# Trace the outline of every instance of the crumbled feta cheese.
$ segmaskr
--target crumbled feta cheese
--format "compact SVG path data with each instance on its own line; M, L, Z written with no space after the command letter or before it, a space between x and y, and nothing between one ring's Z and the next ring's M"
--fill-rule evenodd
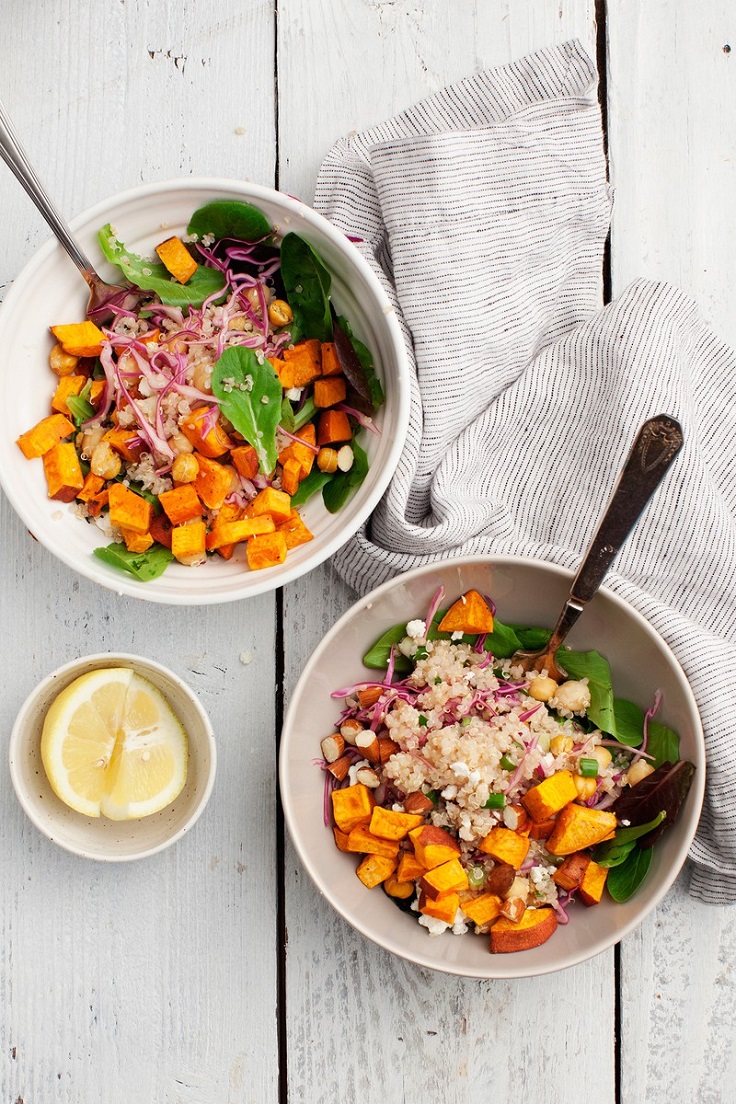
M442 934L449 926L446 922L427 915L421 915L419 918L419 924L426 927L430 936L437 936Z
M453 800L457 795L458 791L458 787L454 785L448 785L441 791L441 796L447 800Z
M452 927L453 934L458 935L465 935L468 931L467 919L461 908L458 907Z
M463 635L463 631L457 630L452 632L451 637L451 641L458 641L462 640Z
M420 619L414 619L407 623L406 628L406 635L413 640L423 642L426 637L426 625L424 621Z
M304 388L300 387L294 387L285 391L285 397L291 401L297 401L301 398Z
M460 761L450 764L450 768L456 776L462 779L468 779L470 776L470 771L466 763L461 761Z

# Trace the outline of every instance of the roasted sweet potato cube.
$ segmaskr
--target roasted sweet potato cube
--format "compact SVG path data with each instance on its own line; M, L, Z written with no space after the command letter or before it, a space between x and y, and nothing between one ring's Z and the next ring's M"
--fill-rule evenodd
M220 424L216 408L206 406L197 409L180 420L179 427L198 453L207 458L214 459L227 453L235 444Z
M85 477L83 486L75 497L83 502L87 502L101 491L104 487L105 481L102 477L95 475L90 471Z
M554 933L557 927L557 920L554 908L544 907L527 909L518 922L502 917L494 923L490 930L490 949L492 953L510 953L530 949L547 941Z
M321 447L329 445L348 442L352 439L352 431L347 414L343 411L327 410L320 415L317 431L317 444Z
M373 835L368 828L362 825L358 825L349 832L348 851L367 854L378 854L398 860L399 844L395 841L383 839Z
M304 522L297 510L293 509L288 519L277 526L277 530L284 534L288 550L313 540L313 535Z
M290 519L292 510L290 496L284 492L272 487L267 487L260 491L246 509L246 517L254 517L267 514L271 516L277 526Z
M500 897L491 893L483 893L478 896L462 901L461 907L466 916L475 924L480 927L488 924L499 916L502 902Z
M562 770L555 773L537 785L529 789L521 799L524 806L529 814L535 822L545 821L552 817L578 796L572 774L569 770Z
M372 811L375 805L375 800L369 788L358 783L341 789L332 790L331 796L334 820L337 826L347 834L360 824L367 825L370 821Z
M51 403L52 410L71 417L71 412L68 406L67 399L71 396L79 396L87 381L87 377L80 375L72 374L60 378Z
M369 888L373 888L383 882L393 874L396 868L396 860L382 855L368 854L359 864L356 871L358 878Z
M301 475L301 467L298 461L293 459L289 459L282 465L281 486L284 492L290 496L295 494L298 489Z
M206 525L204 521L192 521L172 528L171 535L171 550L178 561L187 566L191 566L203 562L206 556Z
M438 899L433 899L422 893L420 897L419 912L445 922L449 925L453 925L460 903L460 899L458 893L450 893Z
M310 341L302 342L289 349L285 349L283 353L283 360L275 364L278 376L284 390L304 387L318 377L321 372L321 353L319 342Z
M197 270L197 263L189 252L182 240L176 236L172 236L155 247L157 255L169 273L181 284L186 284Z
M139 459L144 447L144 443L135 430L128 430L117 427L106 432L102 439L108 442L113 449L124 459L128 461L135 461Z
M287 547L285 535L279 532L275 532L254 537L247 542L246 549L246 557L251 570L258 570L279 565L285 561L287 553Z
M74 424L64 415L60 413L56 413L42 419L31 429L25 432L17 439L17 443L26 458L30 459L40 457L60 441L75 432Z
M616 827L617 822L615 814L604 810L598 810L574 803L570 803L560 812L553 832L546 844L548 850L552 855L563 856L591 847L600 842Z
M413 882L420 878L425 872L425 868L416 857L416 855L409 851L403 851L400 854L397 876L400 880Z
M553 877L553 881L564 890L570 891L579 887L584 876L586 870L591 861L590 856L583 852L577 852L567 857L556 871Z
M591 860L586 869L579 886L579 895L586 906L591 906L599 903L602 897L608 873L608 868L603 867Z
M449 608L439 624L439 631L446 632L461 632L469 634L479 634L493 631L493 616L491 610L486 601L478 591L470 589Z
M198 454L197 458L199 470L194 482L194 488L202 503L210 509L220 509L223 505L232 485L234 473L234 469L229 465L221 463L203 454Z
M321 352L321 365L322 375L328 377L342 374L342 369L336 351L334 343L330 342L326 343L322 343Z
M109 502L109 493L106 487L97 494L90 497L85 503L88 516L95 517L99 516L104 508L108 506Z
M258 473L259 466L258 457L255 448L250 445L244 445L231 450L230 459L239 475L248 480L253 480Z
M125 543L127 550L134 553L142 553L148 550L154 542L154 539L150 532L142 534L126 529L121 529L121 534Z
M467 889L469 884L467 875L458 858L454 858L426 872L419 882L420 888L427 897L436 900L449 894Z
M100 354L105 338L101 330L91 321L53 326L49 328L65 352L71 355L81 357L95 357Z
M333 826L333 832L335 843L338 849L344 852L349 852L348 843L349 837L348 833L344 832L336 826Z
M151 524L150 532L156 542L167 548L171 548L172 539L171 535L172 531L172 527L169 520L163 512L153 517Z
M185 483L167 491L161 492L158 497L164 511L174 526L199 518L202 514L202 504L193 485L189 483Z
M479 849L488 854L499 863L506 863L518 870L526 857L530 844L528 838L504 827L499 826L493 828L479 845Z
M64 502L72 502L84 485L84 478L74 444L70 442L60 441L49 450L43 454L43 465L48 487L48 498Z
M408 832L418 861L428 870L459 856L461 852L460 844L444 829L431 825L423 825Z
M293 440L278 453L278 461L283 465L290 459L298 461L301 469L300 480L306 477L311 472L317 452L316 445L316 428L310 421L293 435L299 440Z
M398 841L406 837L410 831L423 823L423 817L376 806L373 811L369 830L375 835L385 839Z
M271 533L275 531L275 526L270 514L254 518L246 518L230 521L220 521L219 517L207 537L207 551L218 550L227 545L233 545L260 535Z
M121 483L111 483L109 489L109 517L111 525L121 529L128 529L142 534L150 531L151 522L153 514L151 504L139 495L128 489Z
M531 819L528 826L530 838L536 840L547 840L553 831L556 823L556 818L550 818L539 822L535 822Z
M315 407L319 409L325 409L345 401L347 390L345 378L338 376L315 379L313 395Z

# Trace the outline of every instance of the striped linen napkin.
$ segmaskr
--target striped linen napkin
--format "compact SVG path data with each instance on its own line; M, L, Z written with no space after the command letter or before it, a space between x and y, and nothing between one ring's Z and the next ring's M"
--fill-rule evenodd
M428 561L460 554L521 554L575 569L641 422L663 411L678 418L684 427L685 447L605 581L642 613L668 642L686 672L698 702L706 733L709 774L703 816L692 850L691 894L710 903L736 902L736 680L736 586L736 461L735 357L704 325L691 301L673 286L639 280L603 309L600 269L611 209L593 64L579 44L572 42L460 81L377 127L341 140L332 148L320 171L315 206L344 232L356 238L398 311L413 369L410 427L394 479L368 524L340 551L335 564L349 585L363 593L397 573Z

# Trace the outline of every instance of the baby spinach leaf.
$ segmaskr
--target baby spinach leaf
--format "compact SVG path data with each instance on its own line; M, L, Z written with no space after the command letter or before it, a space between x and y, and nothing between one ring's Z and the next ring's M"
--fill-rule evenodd
M346 376L358 393L370 402L372 412L379 408L386 400L381 383L376 374L372 356L366 345L356 338L348 321L344 316L337 316L333 334L337 353ZM350 370L346 370L344 359L347 353L349 358L348 348L352 351L354 358L349 359ZM359 377L360 386L356 381L355 376ZM347 343L341 339L347 337Z
M612 869L607 877L607 887L611 897L618 903L622 903L630 899L638 889L646 877L651 863L652 855L651 849L645 850L635 846L633 850L622 864Z
M296 325L291 327L292 342L296 342L303 336L325 341L331 341L333 329L329 300L331 275L317 254L305 240L295 233L289 233L283 239L281 245L281 274L287 300L294 313Z
M521 639L513 627L506 625L495 618L493 632L487 634L484 646L485 650L491 652L496 658L508 658L522 647Z
M667 818L656 828L642 837L640 847L649 848L657 841L664 830L675 822L682 804L690 788L695 770L694 765L688 761L682 760L674 764L667 762L658 767L650 774L639 781L635 786L626 788L610 808L621 823L637 826L650 820L663 810L667 812Z
M294 432L298 431L302 427L312 420L316 412L316 408L314 404L314 400L311 395L304 403L302 407L294 414Z
M560 649L556 656L557 662L567 673L569 678L577 680L587 678L591 696L591 702L586 715L604 732L617 736L613 704L613 693L609 662L598 651L576 652Z
M330 513L336 513L343 507L351 492L361 485L369 471L368 457L357 441L353 440L352 446L354 457L353 465L348 472L336 471L329 483L324 484L322 492L323 501L326 508Z
M284 397L282 401L280 419L280 424L283 429L290 433L294 433L296 427L295 422L294 412L290 401Z
M406 636L406 621L394 626L381 636L364 655L363 661L366 666L374 668L385 669L388 665L391 645L399 643ZM519 647L519 639L514 629L494 619L494 633L487 634L485 645L486 650L501 658L512 655ZM451 639L451 633L439 632L438 626L448 609L438 609L427 633L427 640ZM395 656L395 669L400 672L409 671L414 667L409 659L400 654ZM473 645L477 640L477 635L463 634L462 642Z
M282 388L274 369L264 357L260 361L253 350L240 346L232 346L224 351L213 367L211 381L212 392L220 401L221 412L255 449L258 456L260 470L268 476L274 469L277 461L276 430L281 414Z
M386 669L389 662L391 647L398 644L406 636L406 621L391 628L376 641L363 656L363 664L367 667L374 669ZM402 673L410 671L413 665L409 659L400 653L395 653L395 669Z
M145 259L129 250L115 237L111 225L107 224L100 230L98 235L102 251L107 260L116 265L130 282L141 289L154 292L163 304L178 306L201 306L205 299L224 288L224 278L218 270L199 265L187 284L181 284L175 281L163 264Z
M637 705L625 699L615 698L613 702L613 706L616 730L616 737L620 743L633 747L638 747L643 741L644 711Z
M321 490L334 477L334 473L325 473L316 468L300 482L297 490L291 498L291 503L294 507L302 505L308 501L314 494Z
M519 647L525 650L538 650L544 647L548 642L551 635L551 630L537 627L529 627L514 625L510 627L516 635L519 641ZM496 620L494 617L494 631L496 627Z
M142 582L151 581L161 575L174 557L170 550L161 545L155 544L144 553L135 553L128 551L124 543L113 543L107 546L95 548L94 553L97 557L111 566L127 572Z
M196 235L200 240L207 235L212 235L216 240L227 238L250 242L261 240L272 233L272 228L262 211L250 204L233 200L215 200L197 209L191 217L187 230L188 235Z
M654 720L650 720L648 724L648 739L646 752L653 757L652 765L656 768L667 762L676 762L679 758L679 736L675 731Z
M618 866L625 861L632 849L636 846L637 840L659 826L666 818L667 812L663 810L646 824L633 827L618 828L613 839L600 844L593 848L591 852L594 860L597 864L606 867Z

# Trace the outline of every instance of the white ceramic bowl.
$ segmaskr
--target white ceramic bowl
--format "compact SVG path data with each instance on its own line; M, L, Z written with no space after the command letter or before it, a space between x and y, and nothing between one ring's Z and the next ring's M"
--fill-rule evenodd
M323 774L313 763L320 754L320 740L333 730L342 704L329 696L333 690L377 675L363 667L360 657L393 624L425 615L437 586L443 583L448 601L473 587L492 596L503 622L547 626L554 624L573 577L568 571L539 561L502 557L447 560L423 567L393 579L357 602L332 628L309 659L291 698L283 730L280 760L281 795L289 831L306 870L329 903L360 932L384 948L419 965L454 974L480 978L506 978L539 975L572 966L612 946L638 925L668 890L683 865L698 822L705 781L704 745L698 710L684 674L665 642L635 610L610 592L602 591L593 599L568 640L573 649L599 649L611 662L615 694L648 707L659 687L664 695L658 718L681 734L681 756L697 765L692 787L677 821L656 846L649 875L636 895L624 905L607 899L590 909L575 903L568 926L560 926L549 941L538 948L514 954L490 955L487 936L429 936L413 916L400 911L379 888L367 890L355 875L356 857L339 852L323 819Z
M191 178L142 186L103 201L71 222L82 247L104 277L119 282L119 272L102 260L96 236L99 228L111 221L125 245L146 256L164 236L184 233L191 213L213 198L234 198L255 204L281 232L297 231L317 249L333 275L333 301L373 353L387 401L376 417L381 436L363 432L360 439L369 456L370 470L365 482L336 515L327 513L318 494L301 511L315 539L290 551L284 565L250 572L240 550L229 562L215 555L201 568L191 569L173 562L159 579L144 584L104 563L91 554L94 546L108 543L100 531L74 517L73 508L48 499L41 461L26 461L15 442L18 436L48 414L55 378L48 367L49 325L83 319L87 298L87 286L59 245L53 239L40 248L13 283L0 309L0 357L7 369L0 373L0 480L8 498L32 534L64 563L88 578L115 591L158 602L178 604L206 604L240 599L279 587L309 571L334 553L355 531L379 501L399 460L408 422L409 396L407 358L398 322L380 283L353 244L324 218L294 198L270 189L232 180Z
M174 843L192 827L205 808L213 787L216 769L216 746L208 717L193 691L171 671L154 661L124 653L102 653L77 659L54 671L35 687L22 706L11 733L9 748L11 779L20 804L34 825L51 840L66 850L83 857L111 862L132 860L153 855ZM56 796L49 783L42 763L40 746L44 719L53 699L76 678L92 670L111 667L129 667L155 685L166 698L187 732L189 745L187 782L178 797L160 812L139 820L119 821L87 817L69 808Z

